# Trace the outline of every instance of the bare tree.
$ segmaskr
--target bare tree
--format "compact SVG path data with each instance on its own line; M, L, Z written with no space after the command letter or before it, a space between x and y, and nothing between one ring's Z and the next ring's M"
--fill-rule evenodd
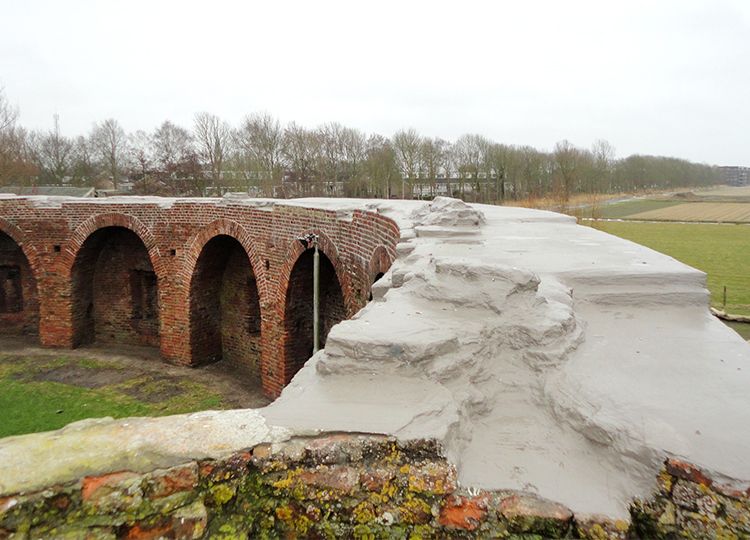
M517 199L520 195L535 197L540 197L545 193L549 191L551 184L551 175L553 168L552 164L553 158L548 154L529 146L523 146L517 149L520 166L518 173L519 192L516 196Z
M317 131L318 139L320 144L319 163L317 168L322 175L324 181L333 183L329 185L334 185L339 181L343 180L345 164L345 153L343 141L344 126L336 122L329 122L320 127Z
M127 154L129 165L135 176L140 180L145 180L153 168L154 160L152 153L152 143L151 136L144 131L140 130L128 135Z
M557 194L561 203L566 203L572 193L587 188L581 184L589 172L590 174L591 155L586 151L575 146L565 139L556 143L554 151L554 157L556 168L556 188Z
M188 158L193 152L192 147L192 137L188 130L169 121L165 121L156 129L150 139L151 143L151 151L155 164L165 173L170 174L176 170L182 162Z
M4 89L0 86L0 134L2 134L12 130L15 126L18 118L18 111L17 107L13 107L8 101L5 95Z
M510 174L512 148L506 145L494 143L490 145L486 156L488 168L494 176L494 203L501 203L505 200L506 196L505 190L506 182Z
M267 113L261 113L247 116L235 135L238 146L244 154L247 167L253 172L253 177L258 179L267 191L271 191L272 187L280 177L282 167L283 151L283 137L284 133L278 120Z
M365 134L359 130L352 128L344 127L340 135L341 137L341 147L345 166L344 179L344 188L347 195L361 196L367 190L363 182L363 164L367 157L367 138Z
M199 156L210 171L210 176L213 186L220 189L225 159L229 151L231 142L231 130L228 124L216 116L206 112L196 114L194 126L194 134Z
M115 189L117 190L122 168L124 164L127 145L127 140L124 131L117 120L113 119L108 119L98 124L95 124L90 137L92 146L102 164L103 169L105 170L112 182Z
M420 148L420 161L424 171L430 184L430 196L435 196L437 179L440 174L449 174L449 160L450 144L446 141L440 138L424 138L421 143Z
M18 109L10 105L2 88L0 88L0 184L19 183L27 183L34 180L33 176L36 172L32 159L27 133L24 129L17 126Z
M603 139L598 139L593 143L591 152L593 161L593 168L594 180L597 191L604 191L611 192L613 189L613 177L615 162L615 149L609 142Z
M29 141L34 160L40 171L41 180L46 183L63 184L70 175L73 162L74 142L60 133L59 117L56 113L53 118L53 128L45 133L32 133Z
M282 149L283 155L296 181L304 194L309 194L316 175L316 166L320 161L320 139L317 132L302 127L293 122L287 126L284 132Z
M72 154L72 163L71 167L72 181L75 185L92 185L96 174L96 166L93 154L93 150L89 139L83 136L78 136L73 143Z
M391 139L402 174L402 198L406 198L405 187L406 181L410 182L416 178L418 174L420 166L420 158L421 136L412 128L396 132Z
M367 182L367 191L369 196L385 197L389 199L393 197L392 186L401 179L401 174L394 149L390 141L381 135L371 135L367 141L366 157L363 167Z
M480 193L481 187L479 184L480 173L487 174L489 169L488 164L488 156L491 145L490 141L481 135L473 134L467 134L459 137L453 146L453 156L459 177L461 196L465 198L464 184L464 180L468 179L473 185L476 200Z
M0 185L35 185L38 181L38 175L39 171L33 160L33 152L29 143L30 137L23 127L15 126L0 135Z
M358 130L346 127L338 123L333 122L322 125L317 131L319 143L319 164L317 168L325 180L333 183L328 187L343 185L344 194L357 195L362 188L359 184L362 163L366 157L367 141L365 134Z

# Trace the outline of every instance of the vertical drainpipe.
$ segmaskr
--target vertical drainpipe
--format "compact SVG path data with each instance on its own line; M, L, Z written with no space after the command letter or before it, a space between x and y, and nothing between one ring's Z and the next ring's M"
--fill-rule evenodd
M317 353L319 349L319 345L320 341L319 336L320 329L319 328L319 271L320 259L318 247L318 239L317 235L312 235L312 241L314 249L313 262L313 354Z

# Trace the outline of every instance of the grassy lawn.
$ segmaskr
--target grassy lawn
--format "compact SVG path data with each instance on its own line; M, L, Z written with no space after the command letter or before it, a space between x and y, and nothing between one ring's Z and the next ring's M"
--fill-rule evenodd
M76 420L95 417L160 416L209 409L225 408L222 397L196 382L175 377L141 372L123 368L114 363L61 356L27 356L0 353L0 437L56 429Z
M750 315L750 225L716 224L649 223L631 222L599 222L584 222L606 232L638 243L671 256L680 261L706 272L708 276L707 282L711 295L711 304L718 308L722 308L723 287L727 286L727 312L740 315Z

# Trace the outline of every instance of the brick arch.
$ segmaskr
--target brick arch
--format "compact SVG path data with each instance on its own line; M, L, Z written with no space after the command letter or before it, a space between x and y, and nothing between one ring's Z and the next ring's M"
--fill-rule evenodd
M393 263L393 259L385 246L381 244L374 249L369 262L368 267L369 285L371 286L378 274L385 274Z
M342 289L342 293L347 311L347 316L351 316L359 309L356 304L349 275L345 270L345 265L334 242L323 232L319 230L314 229L299 233L298 238L310 233L318 235L318 248L331 262L336 272L337 278ZM307 249L296 239L289 244L286 252L283 265L278 270L278 289L276 297L278 301L279 312L283 321L284 309L289 281L293 269L298 259Z
M187 247L181 255L180 268L180 273L182 280L187 286L183 292L188 297L196 264L201 253L206 244L216 237L222 235L232 237L242 245L249 259L251 267L259 285L259 290L261 309L265 306L268 292L266 271L254 241L245 227L235 221L222 218L214 221L204 226L187 241Z
M63 250L60 262L61 276L73 295L73 300L70 306L70 337L72 346L76 347L100 338L97 326L102 325L108 329L104 335L111 334L103 339L116 343L156 346L160 345L160 337L162 320L161 307L164 293L163 288L167 275L156 239L148 227L136 217L125 213L106 213L91 216L75 228ZM76 265L81 258L88 240L99 231L110 228L121 228L132 234L146 251L146 258L155 277L156 312L152 308L148 300L140 307L143 311L138 317L125 315L122 311L135 309L132 298L128 300L121 294L116 295L118 311L102 310L98 316L92 317L87 310L96 303L97 289L92 285L82 285L89 293L80 296L76 286ZM136 282L145 296L150 296L148 278L145 274L139 281L136 277ZM112 283L97 291L113 291L118 284ZM96 275L92 269L91 274L89 283L93 283ZM115 273L123 269L120 265L112 267ZM126 289L132 291L135 285L132 281ZM115 278L108 272L102 275ZM115 279L129 279L119 275Z
M22 230L0 217L0 237L7 237L12 246L10 252L3 252L0 262L0 279L10 278L10 288L2 292L3 305L0 309L0 334L23 335L38 335L39 331L41 291L42 286L39 282L41 271L39 256L36 247L26 242L26 236ZM14 269L5 274L2 266L8 262Z
M204 226L187 241L179 262L180 282L185 285L181 290L180 302L183 307L188 330L186 340L190 345L188 354L192 366L221 358L237 370L240 375L262 378L261 364L264 347L262 322L264 318L268 295L267 274L254 240L246 228L232 220L220 218ZM197 274L202 255L211 242L221 237L230 238L245 255L247 267L254 278L254 285L239 295L245 300L238 302L246 308L239 313L237 309L225 310L223 303L213 304L220 314L221 323L205 325L205 321L195 326L194 309L203 303L194 304L194 287ZM244 269L237 273L239 263L231 250L223 263L218 263L221 268L220 277L211 283L218 288L213 293L219 294L226 285L227 281L237 287L237 279L244 279ZM254 321L251 331L242 323L248 320ZM228 278L226 272L233 276Z
M93 216L81 223L74 231L63 252L61 264L66 276L70 276L77 256L84 243L95 232L106 227L120 227L125 228L137 235L147 250L151 264L160 283L164 276L164 265L158 249L158 244L150 229L137 218L129 214L117 213L108 213Z
M278 284L276 308L281 329L281 339L279 343L282 361L280 366L283 372L283 381L282 386L288 383L308 358L307 352L302 353L299 349L300 344L304 350L307 346L299 338L296 333L290 333L290 325L295 324L288 319L291 314L287 312L287 304L292 287L292 279L295 266L300 259L309 250L296 239L288 247L283 264L278 273ZM328 260L333 268L336 279L341 289L341 300L344 313L340 314L344 320L350 317L359 309L353 294L350 278L336 246L330 238L322 231L313 229L300 234L298 236L311 232L319 236L318 249ZM325 335L321 335L321 343L324 343ZM321 319L322 324L326 318L324 314ZM321 298L321 302L326 298L325 294ZM309 343L310 351L313 345Z
M388 270L392 264L393 259L385 245L379 244L373 251L367 267L367 300L369 301L373 300L373 294L372 290L373 286Z
M27 241L25 235L22 230L5 219L0 216L0 231L8 236L19 246L27 260L32 271L34 279L38 284L41 270L41 264L39 258L39 254L36 247Z

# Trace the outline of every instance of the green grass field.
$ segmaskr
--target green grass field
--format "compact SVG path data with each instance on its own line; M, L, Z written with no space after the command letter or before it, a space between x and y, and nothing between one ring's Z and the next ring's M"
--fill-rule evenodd
M156 377L152 375L134 374L113 364L80 358L67 358L63 356L23 356L11 354L0 354L0 437L57 429L73 421L95 417L159 416L211 409L224 408L221 396L209 391L203 386L192 381Z
M584 222L600 230L638 243L671 256L680 261L706 272L708 276L707 281L711 296L711 304L718 308L722 308L723 287L727 286L727 311L734 314L750 316L750 225L617 222L596 221L598 222Z

